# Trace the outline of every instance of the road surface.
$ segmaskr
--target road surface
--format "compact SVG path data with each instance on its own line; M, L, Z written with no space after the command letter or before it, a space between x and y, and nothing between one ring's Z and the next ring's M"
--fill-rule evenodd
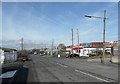
M30 68L28 78L28 82L117 82L118 80L118 69L117 65L103 65L97 62L93 62L82 59L65 58L60 58L49 56L30 55L30 56L32 59L32 61L28 62L23 66L28 67Z

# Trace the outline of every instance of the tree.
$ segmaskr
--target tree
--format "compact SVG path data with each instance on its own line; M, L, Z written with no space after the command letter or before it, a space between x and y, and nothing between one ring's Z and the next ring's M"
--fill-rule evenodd
M59 49L57 50L66 50L66 46L65 45L61 43L62 44L59 44L57 48Z

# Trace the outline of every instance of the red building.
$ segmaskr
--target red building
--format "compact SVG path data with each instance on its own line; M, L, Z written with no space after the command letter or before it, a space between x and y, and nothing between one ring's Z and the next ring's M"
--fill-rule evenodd
M103 42L91 42L90 45L90 47L99 47L99 48L103 47Z

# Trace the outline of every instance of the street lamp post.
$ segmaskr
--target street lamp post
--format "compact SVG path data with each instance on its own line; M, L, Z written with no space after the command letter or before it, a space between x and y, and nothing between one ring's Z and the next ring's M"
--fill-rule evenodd
M101 63L104 63L105 50L106 46L105 45L105 37L106 25L106 18L107 20L106 15L106 10L104 10L104 18L100 17L92 16L85 15L85 17L92 18L96 18L103 19L104 26L103 29L103 56L99 58L101 58Z

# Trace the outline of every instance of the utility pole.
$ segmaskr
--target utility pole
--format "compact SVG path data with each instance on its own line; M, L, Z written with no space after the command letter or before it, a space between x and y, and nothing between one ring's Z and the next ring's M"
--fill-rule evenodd
M78 44L79 46L79 32L77 28L77 32Z
M72 49L74 45L73 34L73 28L72 30ZM72 55L73 53L73 48L72 50Z
M23 50L23 38L21 38L21 50Z
M53 51L54 41L52 38L52 54L53 56Z
M78 43L78 47L79 45L79 30L77 28L77 33ZM78 52L80 56L80 49L78 49Z
M106 47L105 42L105 38L106 26L106 10L104 10L104 16L103 20L104 24L103 35L103 57L101 59L101 63L104 63L105 51Z
M91 16L85 15L85 17L92 18L96 18L103 19L104 26L103 29L103 55L99 58L101 59L101 63L104 63L105 51L106 47L105 42L105 38L106 26L106 19L109 19L107 18L106 17L106 10L104 10L104 17L103 18L101 17Z

